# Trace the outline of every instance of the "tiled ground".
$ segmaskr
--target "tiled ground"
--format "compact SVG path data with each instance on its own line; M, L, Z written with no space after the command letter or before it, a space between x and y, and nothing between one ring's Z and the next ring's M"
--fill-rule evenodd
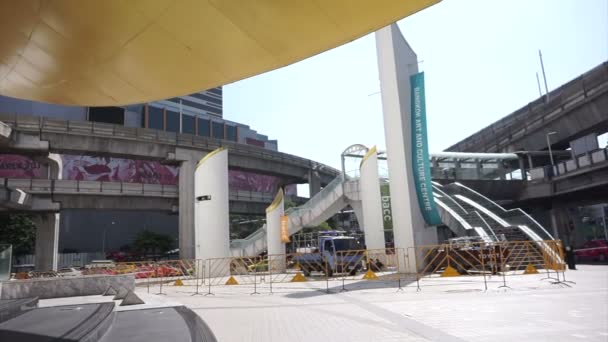
M508 277L505 282L510 288L500 288L504 279L495 276L488 280L488 291L484 291L483 277L423 280L419 292L414 281L398 292L396 282L346 281L347 292L339 292L342 282L329 282L330 294L325 293L326 282L273 284L273 294L269 294L269 284L262 284L256 288L260 295L251 295L253 286L228 286L212 287L212 296L194 295L194 286L175 287L164 286L164 296L149 295L153 300L183 303L199 314L210 326L220 341L449 341L608 341L608 266L579 266L579 270L566 272L567 279L577 282L569 287L542 280L547 274ZM138 288L138 293L148 298L147 288ZM159 292L155 287L149 293Z
M137 288L136 292L147 304L120 308L120 310L183 304L195 311L205 320L221 342L274 341L473 341L608 341L608 265L580 265L577 270L565 272L567 279L576 282L569 287L551 283L544 274L506 277L507 288L501 288L503 278L495 276L487 279L487 292L482 277L422 279L418 292L416 282L404 283L403 291L398 291L396 282L368 281L345 281L347 292L341 292L342 281L273 284L273 294L267 282L256 287L258 294L251 295L255 288L251 285L219 286L210 288L213 295L203 296L209 288L199 287L200 295L193 295L196 288L186 282L187 286L163 286L163 295L157 295L159 286ZM40 306L109 301L110 297L90 296L44 300L40 300Z

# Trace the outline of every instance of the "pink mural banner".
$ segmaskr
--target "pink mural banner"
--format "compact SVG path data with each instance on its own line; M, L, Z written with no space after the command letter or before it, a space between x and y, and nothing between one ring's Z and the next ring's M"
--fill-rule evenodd
M157 161L140 160L84 155L73 155L65 154L61 156L63 166L62 178L68 180L119 182L153 184L177 185L179 180L179 166L165 165ZM0 178L19 178L23 179L36 178L48 178L48 165L38 162L27 156L10 154L0 154ZM229 185L231 190L249 191L275 194L281 182L279 177L238 170L229 170ZM286 189L288 194L295 193L296 188L291 186Z
M281 179L275 176L257 174L255 173L238 170L229 170L229 187L234 190L236 190L269 193L273 194L277 192Z
M74 180L101 181L172 185L177 185L179 178L179 167L175 166L165 165L157 161L138 160L106 157L99 157L83 155L61 155L63 166L63 179Z
M42 164L27 156L8 154L0 154L0 178L46 178L48 174L48 165Z

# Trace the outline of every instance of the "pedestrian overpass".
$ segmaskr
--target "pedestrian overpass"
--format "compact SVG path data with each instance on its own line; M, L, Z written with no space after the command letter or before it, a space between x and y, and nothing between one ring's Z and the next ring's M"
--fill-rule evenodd
M542 244L542 240L552 240L553 238L544 227L521 209L506 209L496 202L463 184L458 180L489 180L506 183L521 179L521 172L516 167L519 158L516 154L480 153L439 153L431 155L433 180L450 180L449 184L443 185L436 181L432 183L434 199L443 224L448 227L454 237L477 236L488 242L505 239L518 241L527 240ZM305 204L285 211L289 224L289 234L293 235L305 227L314 227L325 221L349 205L353 208L359 222L363 223L359 176L356 172L347 172L345 168L347 158L362 158L368 147L361 145L352 145L342 155L343 172ZM257 255L267 249L266 225L245 238L231 241L231 253L235 256ZM388 183L388 178L380 172L379 185ZM378 152L379 159L386 159L386 153Z

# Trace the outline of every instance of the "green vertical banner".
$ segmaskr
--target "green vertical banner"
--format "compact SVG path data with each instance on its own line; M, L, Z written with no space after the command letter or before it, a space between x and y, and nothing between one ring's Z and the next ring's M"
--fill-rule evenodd
M427 134L425 98L424 79L424 72L415 74L410 77L411 93L411 126L412 148L412 162L413 172L419 207L426 223L432 226L440 225L442 223L434 201L432 183Z
M382 211L383 215L383 225L385 231L393 229L392 212L390 200L390 189L389 184L381 184L380 188L381 192Z

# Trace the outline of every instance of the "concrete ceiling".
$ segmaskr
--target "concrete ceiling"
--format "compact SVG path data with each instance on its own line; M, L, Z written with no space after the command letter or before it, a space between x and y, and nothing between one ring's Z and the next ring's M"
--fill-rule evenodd
M441 0L310 0L304 1L266 0L0 0L0 94L18 98L68 105L106 106L145 102L183 95L222 85L284 66L346 43L432 5Z

